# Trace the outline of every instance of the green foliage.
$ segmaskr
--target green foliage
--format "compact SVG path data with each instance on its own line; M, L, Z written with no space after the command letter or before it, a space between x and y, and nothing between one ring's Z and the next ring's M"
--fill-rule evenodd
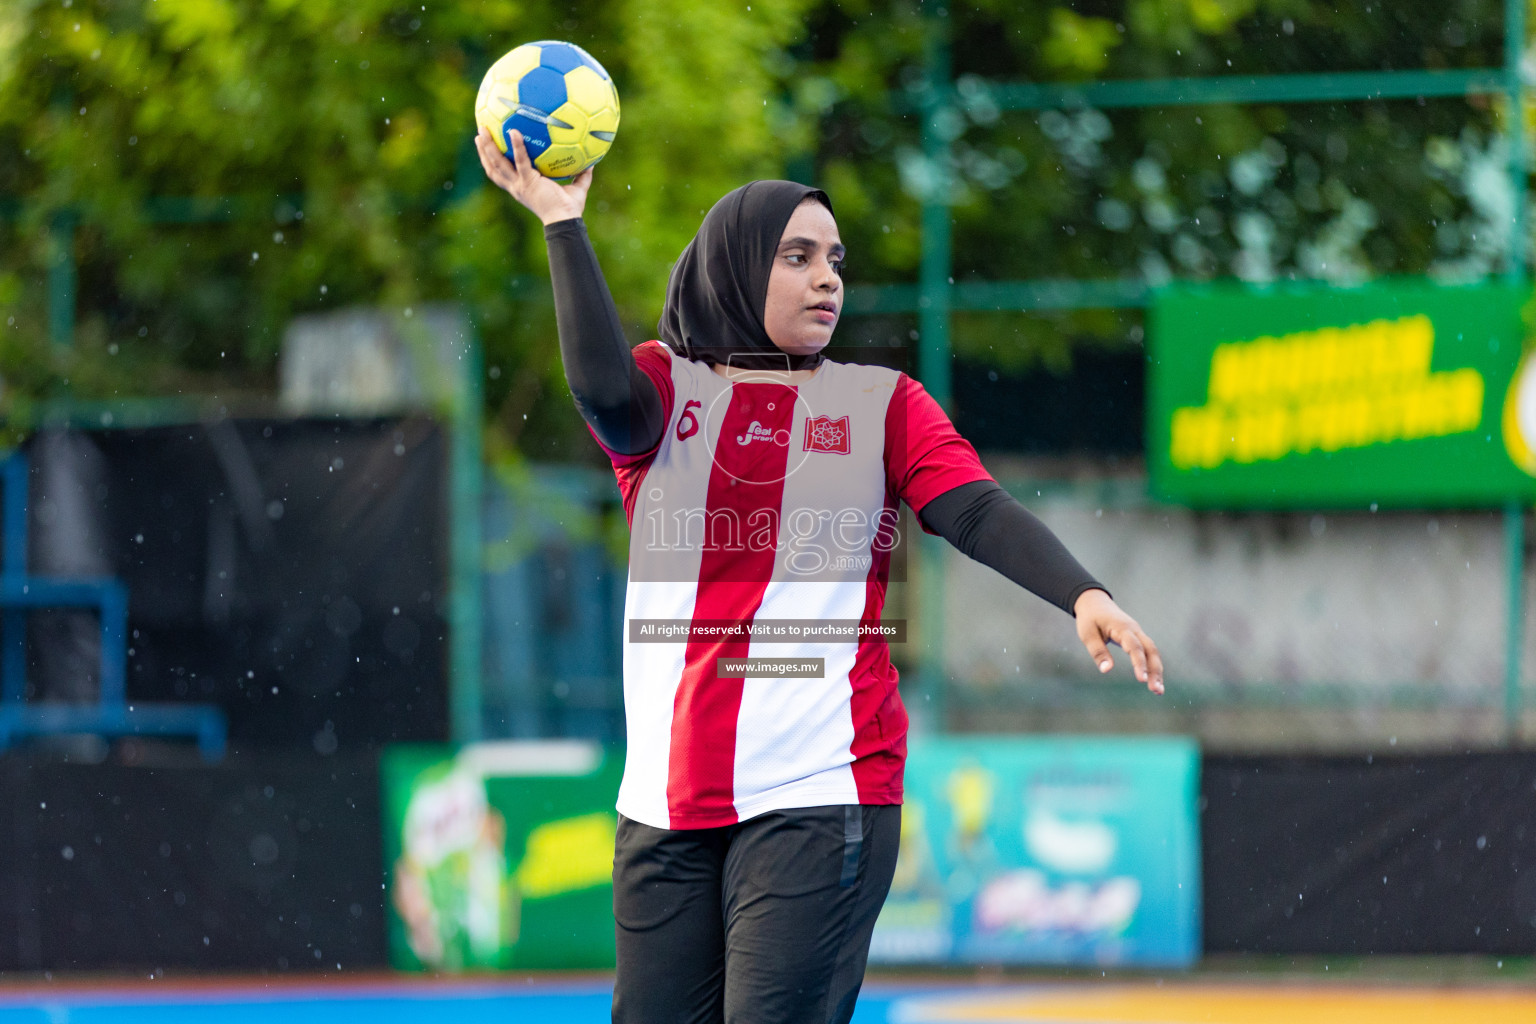
M1114 23L1107 19L1083 17L1066 8L1056 8L1050 11L1049 34L1043 45L1043 55L1046 62L1056 70L1070 74L1090 76L1101 72L1108 63L1110 52L1122 42Z
M587 216L607 275L636 340L652 331L670 265L716 197L751 177L799 173L830 189L850 251L850 284L913 281L921 257L920 196L938 188L954 212L956 279L1174 277L1313 278L1348 282L1387 272L1471 278L1499 269L1510 243L1500 104L1475 100L1003 112L993 82L1489 66L1502 63L1501 6L1494 0L1452 0L1445 4L1335 4L1312 0L1085 0L1069 5L973 0L936 19L911 0L757 0L748 7L705 0L456 0L8 0L0 10L0 399L12 415L38 396L270 392L283 328L294 314L352 304L395 306L459 299L472 309L485 343L492 452L575 456L591 449L570 409L558 361L539 226L504 195L488 188L468 146L478 75L508 47L531 38L571 38L596 53L618 80L624 116L615 148L598 170ZM1141 330L1135 314L1094 311L1043 315L965 314L954 329L960 353L1006 365L1067 363L1076 344L1134 344ZM75 213L80 325L72 350L57 353L47 344L45 271L61 243L59 213ZM918 128L930 41L947 38L957 93L938 118L948 151L925 151ZM843 341L911 339L900 317L848 321ZM192 223L206 209L222 210L219 223Z
M786 151L807 145L783 99L784 45L799 34L806 0L758 0L750 14L703 0L617 0L557 5L512 0L62 0L22 3L0 5L0 197L13 217L0 225L0 365L12 414L27 397L92 397L178 391L269 392L284 326L295 314L356 304L399 308L434 300L463 300L472 309L486 346L491 420L513 438L546 451L578 430L570 415L548 305L542 236L535 219L485 183L471 146L473 97L484 69L507 48L533 38L571 38L599 56L619 83L624 113L617 146L597 174L588 218L621 307L635 323L653 322L669 266L710 202L743 180L782 172ZM63 209L76 212L80 324L72 350L53 352L47 341L44 274L58 237L48 226ZM200 209L225 211L218 223L191 223Z
M1056 6L974 2L924 25L915 6L901 4L874 19L852 0L824 9L803 52L810 72L843 84L840 100L822 116L818 173L839 201L851 190L858 215L839 221L851 252L852 282L913 280L920 259L919 198L936 187L953 209L955 279L1140 278L1155 285L1171 278L1320 279L1346 284L1379 274L1420 274L1465 279L1497 272L1507 259L1513 191L1505 172L1501 105L1478 99L1004 112L994 83L1345 71L1501 66L1502 8L1495 0L1461 0L1449 5L1336 5L1307 0L1099 0ZM959 354L1005 366L1066 365L1076 344L1135 345L1142 336L1137 314L1083 311L1042 315L968 314L955 319L952 341ZM925 27L947 36L958 95L937 117L948 153L923 150L917 114L925 95L914 31Z

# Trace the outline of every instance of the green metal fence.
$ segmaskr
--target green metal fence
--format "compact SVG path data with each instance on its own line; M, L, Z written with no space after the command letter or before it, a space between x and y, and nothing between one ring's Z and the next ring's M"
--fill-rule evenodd
M1521 111L1523 97L1520 64L1526 33L1525 8L1519 0L1507 0L1504 10L1504 65L1471 70L1345 71L1327 73L1108 81L1062 84L985 82L985 100L1001 110L1145 108L1225 104L1408 101L1423 97L1498 96L1507 100L1508 172L1516 197L1511 249L1503 272L1512 279L1524 279L1527 168ZM944 181L920 197L923 252L915 284L870 286L852 292L846 311L851 315L916 314L918 321L917 376L944 407L951 407L951 317L955 311L1023 311L1145 307L1152 291L1142 279L982 281L953 281L953 224ZM453 412L453 600L452 676L455 692L452 718L457 739L472 740L480 734L479 591L480 404L483 398L478 343L464 353L461 394ZM943 124L950 113L977 101L955 87L945 3L926 3L927 42L925 83L909 113L920 119L923 149L943 161L952 141ZM49 336L57 345L68 346L74 336L77 280L74 244L78 213L65 209L52 218L47 273ZM1521 589L1524 567L1523 510L1513 505L1506 509L1507 613L1505 715L1512 736L1520 713ZM215 224L247 216L242 200L165 197L149 200L150 219L167 224ZM927 622L939 622L945 599L942 551L936 538L927 538L920 551L918 613ZM940 721L943 716L942 639L930 629L919 673ZM144 405L133 418L143 422L185 416L184 402L175 408ZM457 171L463 185L480 182L470 152ZM469 188L455 188L455 196L467 196Z
M999 110L1144 108L1227 104L1349 102L1488 95L1505 97L1509 108L1503 121L1509 154L1508 175L1517 200L1504 273L1510 280L1525 280L1527 169L1522 114L1523 88L1520 67L1526 36L1526 11L1522 0L1505 0L1503 67L1463 70L1347 71L1327 73L1108 81L1056 85L1025 82L991 82L981 86L987 101ZM945 409L951 408L951 315L958 310L1018 311L1145 307L1153 291L1142 280L953 281L953 224L947 201L948 184L941 181L921 197L923 251L917 285L874 286L852 293L847 310L851 314L917 313L919 324L917 376ZM946 167L952 136L944 127L948 113L976 101L957 89L953 80L947 3L926 3L928 39L925 83L914 113L922 119L922 148ZM1524 531L1522 509L1513 503L1505 510L1507 543L1506 733L1512 738L1517 734L1521 700L1520 676ZM927 538L920 553L920 613L927 622L939 621L945 602L943 551L937 538ZM929 630L919 672L939 719L943 717L942 634Z

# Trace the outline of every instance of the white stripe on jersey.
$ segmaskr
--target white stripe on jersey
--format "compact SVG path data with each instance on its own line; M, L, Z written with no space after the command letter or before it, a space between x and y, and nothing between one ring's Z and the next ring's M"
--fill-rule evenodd
M623 662L627 747L625 767L617 800L617 809L632 820L665 828L669 819L667 792L671 735L675 697L684 666L685 643L630 643L627 623L634 618L688 619L692 615L696 583L630 581L626 590Z
M825 658L824 678L746 679L737 726L735 758L735 807L742 820L772 809L860 802L850 766L854 734L850 704L852 691L849 675L857 648L856 644L801 643L752 643L749 657ZM862 582L855 588L845 583L777 582L770 583L758 613L758 619L859 619L865 598Z
M687 647L683 642L631 643L628 623L633 619L690 620L694 613L702 545L696 538L690 546L686 535L700 528L686 521L680 522L674 511L705 508L711 461L705 444L669 446L676 438L683 411L687 412L681 389L659 452L647 470L634 503L630 544L630 576L626 590L623 658L627 748L625 766L616 807L625 817L654 827L669 828L668 785L674 707ZM700 431L719 430L718 418L712 428L695 414ZM679 379L679 366L690 366L686 360L673 360L673 377ZM687 388L687 398L696 399L693 387Z

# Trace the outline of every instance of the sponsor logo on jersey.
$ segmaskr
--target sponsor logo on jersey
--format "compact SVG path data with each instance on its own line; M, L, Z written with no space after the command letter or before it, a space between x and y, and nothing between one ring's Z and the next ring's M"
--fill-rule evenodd
M762 441L783 446L788 444L788 431L781 429L776 431L771 428L762 426L759 420L754 420L748 427L746 433L736 436L738 445L746 446L754 441Z
M834 420L829 415L807 417L804 433L804 450L842 454L851 454L850 422L846 415Z

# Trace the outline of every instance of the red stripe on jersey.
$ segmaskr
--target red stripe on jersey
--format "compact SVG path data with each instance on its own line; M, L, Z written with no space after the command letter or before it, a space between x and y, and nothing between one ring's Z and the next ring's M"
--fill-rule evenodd
M883 637L862 632L849 680L853 686L850 711L855 733L850 752L854 759L851 767L861 804L901 803L908 717L897 689L898 672L890 662L888 645ZM871 566L866 579L866 599L860 628L880 624L886 591L891 550L898 508L894 494L886 493L885 518L873 544Z
M919 515L918 523L925 532L932 533L920 520L920 511L932 499L952 489L974 481L992 479L981 463L973 446L959 434L942 408L917 381L902 372L887 410L884 453L888 486L893 494L902 499Z
M750 622L756 614L774 570L778 528L788 454L787 441L795 407L795 389L784 384L735 383L715 444L707 490L704 535L693 620ZM743 680L715 678L717 658L744 658L749 654L750 638L724 639L702 637L688 641L683 672L674 700L667 791L671 829L716 827L737 822L734 787L736 734L743 690ZM765 510L771 518L774 544L747 544L753 513Z
M652 447L643 452L631 454L617 453L602 444L588 423L587 428L614 466L627 523L631 523L636 496L650 464L658 450L667 430L671 425L671 416L675 402L675 386L671 374L672 351L665 344L652 340L635 347L632 351L636 364L656 387L661 398L663 413L663 434Z

